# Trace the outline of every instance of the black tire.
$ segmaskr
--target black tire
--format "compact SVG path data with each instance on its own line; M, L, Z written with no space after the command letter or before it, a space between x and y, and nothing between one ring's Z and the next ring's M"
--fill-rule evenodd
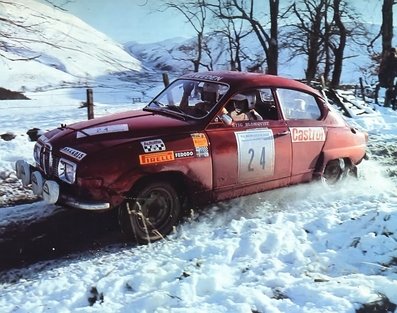
M129 240L134 240L138 243L142 244L146 244L163 238L171 232L179 220L181 213L181 204L177 193L174 187L168 183L159 181L161 182L152 182L147 184L132 194L131 198L126 200L119 208L119 222L122 232L126 235Z
M322 176L322 181L325 185L329 186L333 186L335 185L343 179L346 175L346 168L345 161L342 159L336 159L328 162L324 170L324 172Z

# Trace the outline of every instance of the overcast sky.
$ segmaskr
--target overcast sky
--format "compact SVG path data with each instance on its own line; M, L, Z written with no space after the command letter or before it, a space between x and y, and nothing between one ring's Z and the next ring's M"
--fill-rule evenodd
M155 42L174 37L190 37L195 34L190 25L175 11L169 10L165 12L157 11L164 2L163 0L115 0L111 1L107 0L52 0L52 2L62 5L66 9L100 31L108 35L121 43L132 41L143 43ZM348 3L355 6L357 11L363 15L366 22L370 23L381 24L381 18L382 0L347 0ZM394 11L394 24L397 24L397 7ZM281 0L282 5L291 1ZM44 3L45 0L38 0Z

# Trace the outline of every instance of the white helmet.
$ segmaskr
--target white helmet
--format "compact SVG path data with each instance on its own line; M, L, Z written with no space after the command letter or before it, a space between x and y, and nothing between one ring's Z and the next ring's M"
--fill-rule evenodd
M219 95L219 85L214 83L207 83L207 82L203 84L203 87L201 97L202 100L205 101L215 102L218 101Z
M250 93L245 95L248 102L248 108L250 109L254 109L256 104L256 95L254 93Z

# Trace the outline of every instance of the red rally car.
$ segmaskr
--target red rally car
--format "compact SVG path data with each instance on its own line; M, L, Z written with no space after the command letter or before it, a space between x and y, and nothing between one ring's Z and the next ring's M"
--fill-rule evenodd
M318 179L327 184L333 184L350 174L356 174L356 167L366 155L367 134L349 126L339 114L331 109L320 93L305 84L289 79L270 75L234 72L206 72L187 74L174 81L141 110L133 110L96 119L63 126L46 133L40 137L34 148L35 165L31 165L22 160L16 162L17 175L25 185L31 184L33 192L49 202L86 210L100 210L117 209L121 228L128 235L142 243L159 239L171 232L185 210L192 207L290 185Z

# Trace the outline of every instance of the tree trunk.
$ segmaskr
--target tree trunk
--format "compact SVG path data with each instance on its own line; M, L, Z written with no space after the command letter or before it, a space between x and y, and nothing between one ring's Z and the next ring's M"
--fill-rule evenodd
M393 30L393 6L394 0L385 0L383 1L382 12L382 56L385 56L385 52L388 52L392 46Z
M340 5L341 0L334 0L334 18L336 26L339 31L339 46L335 49L334 54L334 69L332 77L331 86L335 89L340 83L340 79L342 71L343 65L344 50L346 45L347 32L341 18Z
M271 22L270 35L269 50L267 63L268 67L268 73L274 75L278 75L278 24L279 4L279 0L269 0Z

